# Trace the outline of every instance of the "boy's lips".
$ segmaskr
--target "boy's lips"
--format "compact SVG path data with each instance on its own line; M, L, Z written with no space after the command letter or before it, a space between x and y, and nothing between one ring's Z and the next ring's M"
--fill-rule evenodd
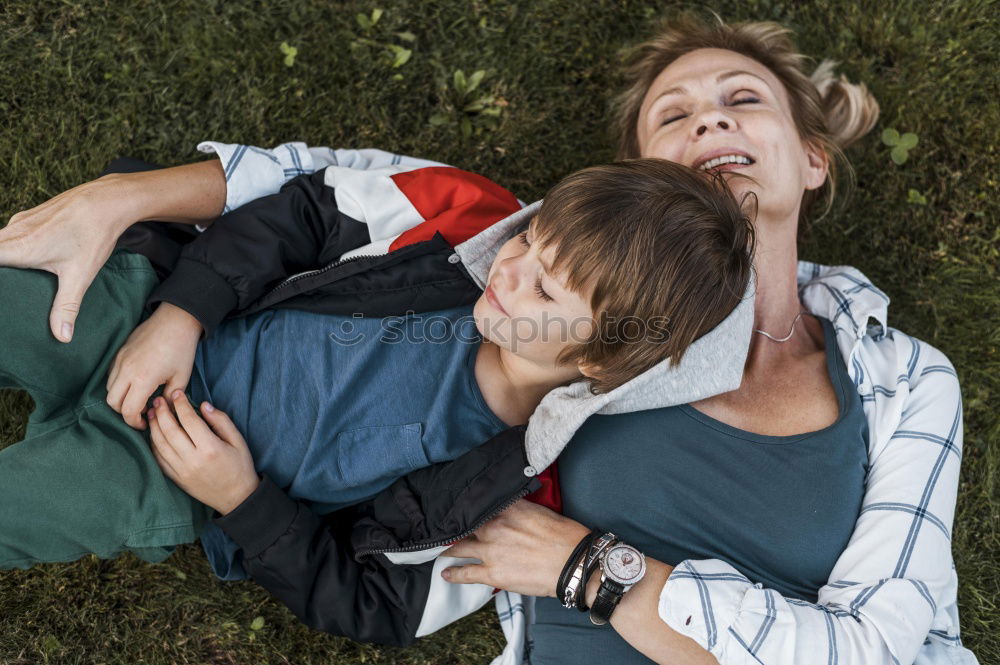
M487 286L484 293L489 303L495 308L508 317L509 315L500 303L493 290L491 286Z

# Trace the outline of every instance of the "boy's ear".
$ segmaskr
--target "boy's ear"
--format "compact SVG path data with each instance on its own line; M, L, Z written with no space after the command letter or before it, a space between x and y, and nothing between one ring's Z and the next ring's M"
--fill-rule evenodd
M595 365L584 362L579 362L577 365L579 372L584 376L588 378L592 378L596 377L599 372L599 367Z

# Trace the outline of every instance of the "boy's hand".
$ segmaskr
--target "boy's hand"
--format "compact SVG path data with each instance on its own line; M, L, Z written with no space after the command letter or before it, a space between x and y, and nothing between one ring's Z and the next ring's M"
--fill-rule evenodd
M252 457L245 440L229 417L206 402L202 404L203 420L192 406L182 391L175 391L171 396L176 419L164 397L156 397L153 408L147 412L154 455L164 474L191 496L224 515L232 511L255 491L260 481L254 467Z
M160 385L165 385L164 395L168 395L187 386L192 370L198 342L203 329L197 319L182 309L163 301L153 315L134 330L119 351L110 369L107 384L107 404L121 415L129 425L140 430L147 428L142 416L149 398Z

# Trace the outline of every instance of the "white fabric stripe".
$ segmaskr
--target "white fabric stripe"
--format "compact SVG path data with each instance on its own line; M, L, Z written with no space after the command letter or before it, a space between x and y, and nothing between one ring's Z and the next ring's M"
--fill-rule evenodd
M425 550L410 552L387 552L383 555L393 563L399 565L414 565L424 563L433 559L449 548L449 544Z
M340 260L351 258L357 256L372 256L383 255L388 253L390 245L398 238L398 235L376 241L350 251L346 252L340 256Z
M449 566L482 563L476 559L440 556L434 563L429 594L422 618L416 633L417 638L434 632L446 625L479 609L493 597L493 588L482 584L455 584L445 581L441 576L441 572Z
M412 170L416 167L400 165L365 171L344 167L332 166L325 168L324 185L333 188L338 208L343 214L368 225L370 240L374 242L388 238L393 238L425 221L411 202L398 188L390 176Z

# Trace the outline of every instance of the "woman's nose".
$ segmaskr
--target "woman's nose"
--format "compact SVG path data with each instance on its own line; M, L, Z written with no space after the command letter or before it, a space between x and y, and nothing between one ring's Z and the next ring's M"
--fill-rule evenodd
M732 118L716 109L712 109L701 114L695 124L695 134L700 137L711 131L733 131L736 127L736 123Z

